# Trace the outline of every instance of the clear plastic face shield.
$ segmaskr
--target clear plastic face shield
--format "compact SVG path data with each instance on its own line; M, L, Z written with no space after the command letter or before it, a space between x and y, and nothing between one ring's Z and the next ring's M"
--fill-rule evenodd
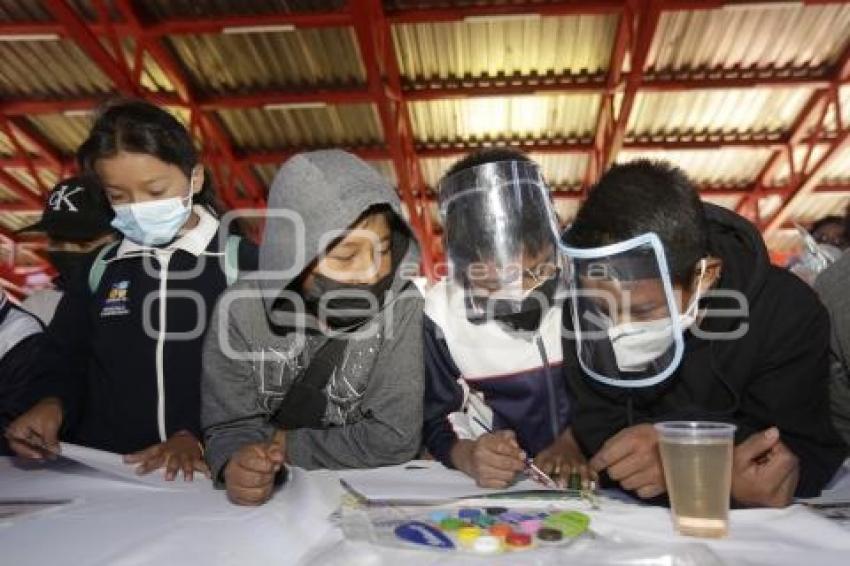
M636 388L657 385L671 376L680 364L684 349L683 332L695 322L697 316L696 307L702 290L698 288L689 305L681 312L662 245L657 235L649 233L619 243L597 248L585 249L562 246L569 263L573 323L578 359L585 372L600 383L622 388Z
M442 181L439 187L440 212L445 232L446 252L451 277L463 288L468 320L475 323L492 320L513 321L524 330L534 329L534 323L535 313L544 312L552 305L561 280L558 247L558 229L548 190L539 169L534 163L519 161L506 161L486 164L460 171Z
M801 225L794 223L800 242L800 250L797 263L791 267L791 271L800 277L809 284L813 285L818 276L841 257L843 251L836 246L817 242L812 234Z

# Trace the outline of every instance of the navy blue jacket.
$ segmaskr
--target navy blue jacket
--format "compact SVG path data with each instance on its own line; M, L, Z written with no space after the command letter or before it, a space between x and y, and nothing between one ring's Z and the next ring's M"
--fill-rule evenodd
M424 325L425 368L426 372L423 435L423 442L430 454L448 467L453 467L450 457L451 449L459 439L473 439L487 431L507 429L514 431L521 446L531 458L546 448L570 425L570 408L566 379L563 371L560 328L561 318L559 309L552 309L544 316L540 332L545 358L536 339L516 335L494 322L478 325L467 322L460 291L446 280L438 284L426 294Z
M140 450L161 442L177 432L186 430L200 438L200 386L203 339L212 310L227 285L222 259L224 248L217 236L218 221L204 211L197 227L156 253L125 240L104 255L106 267L94 293L89 287L90 266L66 293L48 330L48 345L45 357L49 376L41 390L42 396L56 395L62 399L65 415L61 439L113 452L126 453ZM240 271L256 269L257 249L251 242L241 240L238 253Z

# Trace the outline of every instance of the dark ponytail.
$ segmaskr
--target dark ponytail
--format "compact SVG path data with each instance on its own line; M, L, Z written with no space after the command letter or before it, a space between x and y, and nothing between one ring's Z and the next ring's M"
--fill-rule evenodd
M173 116L162 108L141 100L119 100L107 104L100 112L87 138L78 149L77 158L81 172L95 175L95 164L99 159L110 158L123 151L150 155L164 162L178 167L188 178L199 163L198 153L187 129ZM207 171L201 191L193 197L194 202L204 206L217 217L221 216L223 209L214 192L210 176Z

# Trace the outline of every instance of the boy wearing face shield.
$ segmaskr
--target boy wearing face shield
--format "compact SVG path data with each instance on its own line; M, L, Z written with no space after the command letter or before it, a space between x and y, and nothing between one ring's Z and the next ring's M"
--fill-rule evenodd
M564 292L557 250L557 232L548 192L536 165L521 153L508 150L491 150L470 155L453 166L440 182L440 209L443 222L449 274L427 293L424 324L426 372L424 443L430 453L447 466L462 470L484 487L505 487L525 468L525 457L532 457L540 470L564 481L573 468L583 468L584 460L569 430L570 406L561 365L561 304Z
M771 266L761 236L751 224L725 209L703 203L682 171L666 164L640 161L611 168L594 188L564 239L573 295L568 321L573 333L565 350L576 355L567 361L570 382L577 399L573 426L577 439L591 459L591 468L642 498L653 498L666 492L653 423L672 420L703 420L729 422L737 426L731 496L740 505L785 506L796 496L816 496L842 463L846 449L829 423L827 381L828 321L824 310L808 287L784 270Z

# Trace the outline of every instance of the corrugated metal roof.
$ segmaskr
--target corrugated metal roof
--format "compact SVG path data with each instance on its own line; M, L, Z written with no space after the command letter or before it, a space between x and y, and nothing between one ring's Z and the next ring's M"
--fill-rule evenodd
M721 196L714 196L709 193L701 193L701 198L704 202L708 202L734 211L742 198L738 196L729 196L725 195Z
M777 167L773 177L767 180L767 185L780 187L787 186L790 181L790 165L787 160L783 158ZM802 167L808 151L808 146L799 146L794 149L793 158L796 170L799 172ZM809 168L821 158L827 149L826 145L818 145L814 147L807 166Z
M0 96L11 97L70 97L88 94L102 94L111 90L111 83L99 69L82 51L75 42L68 40L52 40L48 41L26 41L0 42Z
M837 193L827 192L819 193L815 192L791 208L790 217L800 223L806 225L828 215L836 215L843 216L850 201L850 195Z
M408 80L495 77L504 75L593 74L607 70L618 19L616 15L530 18L503 20L393 25L393 38L402 75Z
M353 104L317 108L271 109L266 111L258 109L234 110L223 110L218 112L236 146L243 150L272 150L292 147L307 148L327 146L369 146L383 143L383 134L376 110L372 104Z
M365 74L353 28L301 29L288 32L184 36L167 38L195 83L208 93L246 92L274 88L333 86L360 84L365 83Z
M19 200L14 191L6 186L0 180L0 203L14 203Z
M828 183L850 183L850 147L845 147L826 168L824 173L823 182Z
M91 127L92 116L88 115L45 114L29 116L29 120L49 141L55 147L65 154L70 155L74 154L81 143L85 140Z
M0 128L0 155L5 156L9 156L16 153L16 149L13 143L6 135L4 131ZM26 138L19 136L17 140L25 150L31 153L36 153L35 148L30 144Z
M544 175L550 186L559 190L565 190L578 187L581 183L587 167L587 156L579 154L552 154L532 153L528 156L540 165ZM429 188L436 189L438 182L445 173L461 156L454 157L428 158L419 159L424 179Z
M8 230L15 231L29 226L37 222L41 216L41 213L32 214L24 213L0 212L0 225L1 225Z
M845 183L850 182L850 147L841 150L825 169L821 183ZM785 186L789 183L790 170L787 161L783 160L770 184L777 186ZM794 149L794 161L798 170L802 168L808 148L807 146L799 146ZM822 144L815 146L809 159L809 167L816 163L824 154L829 147Z
M663 132L696 133L728 132L753 133L780 133L787 129L797 116L811 94L811 89L802 88L769 89L761 88L742 89L666 92L642 92L637 95L627 128L631 135L650 135Z
M573 221L580 207L581 202L577 199L556 199L554 202L554 207L559 220L562 226L564 227Z
M850 28L850 6L839 3L826 5L804 6L795 2L783 7L775 3L769 7L765 6L724 8L708 10L666 12L662 14L647 62L647 68L671 70L732 68L797 67L808 66L812 67L832 63L847 41Z
M52 19L41 2L35 2L31 0L0 0L0 21L18 21L22 22L29 21L43 21Z
M47 114L33 115L28 118L35 128L43 134L50 142L54 146L66 155L73 155L79 146L85 139L90 131L95 114L94 110L90 113L76 114ZM189 111L182 108L164 107L186 127L189 119Z
M599 105L599 96L591 94L562 94L562 95L499 97L492 97L457 100L420 101L409 104L414 133L418 142L477 142L500 139L548 139L589 137L595 126Z
M231 14L258 14L279 13L339 9L345 5L345 0L187 0L147 0L144 7L153 16L159 19L166 19L220 16Z
M668 161L683 169L694 182L701 186L718 186L729 187L744 186L751 183L772 153L771 149L753 148L726 148L712 150L638 151L624 150L619 153L617 163L623 163L639 158Z
M5 172L9 174L23 185L37 194L39 191L39 187L37 183L30 173L28 169L17 167L4 168ZM56 171L52 169L40 168L36 170L42 183L49 189L58 182L58 177Z

